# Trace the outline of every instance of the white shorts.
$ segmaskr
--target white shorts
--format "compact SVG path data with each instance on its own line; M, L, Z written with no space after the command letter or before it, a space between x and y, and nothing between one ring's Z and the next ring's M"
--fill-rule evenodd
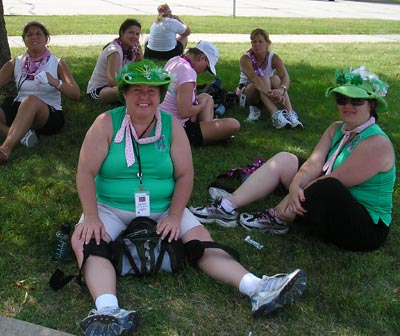
M106 231L113 241L126 229L128 225L136 216L135 212L118 209L104 204L98 203L98 215L100 219L103 223ZM182 238L188 231L197 226L203 226L192 213L185 207L183 214L180 226L180 233L179 238ZM160 213L154 213L150 215L150 218L158 222L160 220L168 215L168 210ZM77 225L78 225L83 221L84 215L82 214L80 219Z

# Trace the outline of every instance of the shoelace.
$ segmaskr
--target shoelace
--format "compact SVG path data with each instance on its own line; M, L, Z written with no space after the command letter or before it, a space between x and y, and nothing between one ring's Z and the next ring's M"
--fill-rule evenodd
M270 277L264 275L260 283L260 289L266 291L273 291L282 286L286 280L286 278L285 280L286 274L277 274L275 275Z

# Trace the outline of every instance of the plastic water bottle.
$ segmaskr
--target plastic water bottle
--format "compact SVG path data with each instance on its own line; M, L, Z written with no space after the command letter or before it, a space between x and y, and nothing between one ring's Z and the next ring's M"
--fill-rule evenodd
M66 258L70 252L71 248L70 238L71 226L70 224L66 223L65 223L61 225L61 230L56 233L56 242L53 254L53 260L62 260Z
M226 110L224 105L222 104L221 104L216 108L215 112L217 115L222 116L224 115L225 111Z

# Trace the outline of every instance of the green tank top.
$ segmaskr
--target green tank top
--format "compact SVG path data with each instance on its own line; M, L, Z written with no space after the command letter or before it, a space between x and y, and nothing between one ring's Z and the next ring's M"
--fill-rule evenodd
M358 185L349 188L349 190L355 199L364 206L369 213L375 225L381 219L388 227L391 223L392 219L392 198L396 176L395 162L391 169L386 172L378 173L369 179ZM350 142L345 145L335 161L332 170L333 171L347 160L347 159L360 142L369 137L375 135L382 135L388 138L388 137L377 124L373 124L354 137ZM339 125L332 141L332 146L328 155L328 159L332 155L338 146L343 135L341 131L342 125Z
M115 136L120 127L125 114L125 106L113 109L108 112L111 115L113 127L113 136L108 153L95 179L97 201L115 208L131 211L135 211L135 204L134 195L135 191L139 190L139 179L137 175L139 169L138 160L135 154L135 162L132 166L127 167L125 156L125 143L126 139L119 143L114 143ZM142 175L143 189L150 192L150 207L152 213L165 211L169 208L175 185L174 170L170 152L172 140L172 116L161 111L161 116L162 126L161 137L157 142L146 144L134 144L139 150L140 159L142 167ZM153 136L155 132L154 126L149 136Z

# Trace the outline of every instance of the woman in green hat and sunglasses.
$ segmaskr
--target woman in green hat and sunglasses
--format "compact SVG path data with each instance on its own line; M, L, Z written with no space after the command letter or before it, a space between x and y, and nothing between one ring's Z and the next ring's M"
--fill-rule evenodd
M248 229L257 229L277 234L286 234L289 229L289 222L295 224L298 229L345 249L356 251L369 251L379 248L385 242L392 219L392 197L396 175L394 150L390 140L377 123L378 116L377 112L385 112L388 107L383 97L386 93L388 85L362 67L353 71L336 73L336 86L328 89L325 95L335 97L340 121L336 121L327 128L307 161L289 152L279 152L252 174L233 194L218 200L205 207L194 207L190 209L203 223L215 222L224 226L232 226L237 223ZM272 193L278 187L288 194L277 206L254 214L244 213L239 214L236 209L260 199Z

